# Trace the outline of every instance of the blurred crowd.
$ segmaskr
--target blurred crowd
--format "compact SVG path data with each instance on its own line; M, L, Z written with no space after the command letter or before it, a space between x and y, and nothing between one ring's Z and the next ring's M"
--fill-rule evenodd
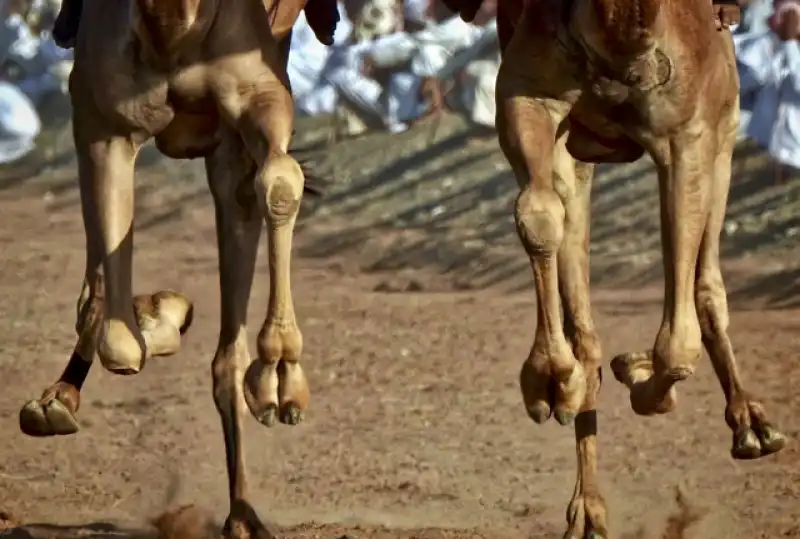
M302 11L293 31L288 69L299 115L331 115L337 137L356 137L372 129L402 132L415 123L450 110L460 113L487 136L493 138L495 111L494 86L500 59L496 23L496 0L485 0L473 22L468 24L448 10L440 0L339 0L340 19L331 48L318 42ZM741 137L753 139L774 157L779 178L785 166L800 167L800 0L742 0L742 22L733 31L741 83ZM12 162L32 151L42 126L37 112L48 98L66 94L73 51L59 48L52 39L51 31L61 0L0 0L0 11L4 20L0 30L0 164Z
M754 139L761 147L766 148L776 164L775 171L777 183L782 181L788 167L800 168L800 48L797 43L800 38L800 0L745 0L741 24L734 30L734 37L741 88L741 110L740 137Z
M403 132L412 123L450 109L460 111L488 132L493 129L495 112L494 85L499 63L495 16L496 0L487 0L473 22L467 24L437 0L344 0L339 2L340 22L331 48L326 47L317 42L302 13L294 28L289 61L289 75L296 98L298 113L307 115L333 114L337 136L357 136L369 129L383 129L393 132Z
M35 146L35 141L41 129L41 123L38 111L45 101L55 95L64 95L67 91L67 83L72 64L72 52L57 47L50 36L50 29L61 5L51 0L0 0L0 10L3 20L0 30L0 49L2 56L0 63L0 164L13 162L31 152Z

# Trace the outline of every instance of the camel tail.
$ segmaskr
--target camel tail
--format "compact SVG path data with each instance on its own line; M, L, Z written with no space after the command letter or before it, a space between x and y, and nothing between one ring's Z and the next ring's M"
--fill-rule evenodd
M645 52L651 47L655 39L656 24L663 0L592 0L599 21L603 29L606 47L608 51L616 54L633 55Z
M292 157L296 159L302 170L305 178L304 189L304 194L314 197L323 197L333 182L332 177L323 169L325 152L313 149L294 149L289 152Z

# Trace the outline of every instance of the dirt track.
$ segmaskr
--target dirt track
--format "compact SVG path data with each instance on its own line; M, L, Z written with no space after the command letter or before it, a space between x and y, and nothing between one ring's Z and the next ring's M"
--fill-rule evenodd
M462 538L559 537L575 476L573 432L551 423L539 428L526 418L517 386L518 370L534 338L535 304L526 262L513 236L510 209L514 185L495 145L468 147L456 124L441 134L437 153L414 145L413 134L400 136L393 155L385 137L340 145L331 164L340 180L329 197L306 218L298 234L295 292L313 395L305 424L267 430L248 419L248 455L254 502L263 518L291 529L290 537ZM218 295L212 207L194 163L184 167L155 161L139 173L136 290L181 289L196 302L195 321L178 356L154 362L139 376L119 379L97 367L87 382L79 415L84 430L74 437L43 440L24 437L17 429L18 407L44 389L60 372L73 343L74 308L85 262L73 162L68 159L24 182L6 178L0 184L0 331L4 344L0 375L5 384L0 400L0 503L27 525L11 537L136 537L143 520L158 513L177 477L181 486L177 501L209 508L220 521L226 514L223 444L210 390L210 359L216 344ZM727 247L734 345L751 390L764 398L772 417L793 440L782 453L753 463L732 461L721 392L707 361L681 386L679 411L666 417L642 419L630 412L626 393L606 370L600 405L600 468L616 538L647 524L656 528L673 506L675 487L682 483L691 500L708 514L692 535L707 539L800 537L800 386L800 274L797 270L800 180L781 187L764 186L763 158L744 155L738 160ZM621 172L603 171L597 183L593 245L594 308L606 356L651 345L661 315L655 184L647 164L638 163ZM264 316L268 284L263 256L250 308L254 336Z

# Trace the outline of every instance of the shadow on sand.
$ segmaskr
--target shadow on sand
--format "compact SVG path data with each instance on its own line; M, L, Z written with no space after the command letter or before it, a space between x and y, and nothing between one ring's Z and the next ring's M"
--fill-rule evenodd
M207 513L192 505L165 512L152 521L155 528L149 531L125 528L106 522L75 525L33 524L0 532L0 537L11 539L219 539L220 528ZM415 530L362 526L351 528L335 525L306 524L279 530L270 526L265 527L257 520L262 533L252 535L253 539L265 539L275 537L290 539L350 538L355 539L415 539L449 537L454 538L487 539L495 535L489 530L444 530L424 528ZM669 514L653 517L630 532L622 535L622 539L688 539L708 533L708 509L698 508L688 501L685 492L679 487L675 494L675 504ZM540 530L530 533L530 539L541 539L554 536L552 530Z
M513 203L519 189L495 139L475 144L470 129L458 118L445 119L436 141L429 141L430 130L423 127L399 134L377 133L327 146L325 142L327 119L307 118L297 121L298 144L328 154L320 172L337 179L322 200L304 200L298 227L297 253L302 257L347 259L366 272L396 271L411 268L428 268L446 277L456 289L480 289L497 286L507 292L531 291L530 267L518 241L513 223ZM657 183L651 163L645 160L626 166L599 166L593 186L592 211L592 282L595 286L636 288L662 281ZM793 177L780 186L773 183L773 167L762 151L750 142L737 147L727 217L732 226L722 240L723 258L738 259L789 250L800 233L800 177ZM213 214L200 163L167 162L152 148L144 148L136 167L140 172L152 166L154 172L137 176L137 231L173 224L182 218L188 208L201 206ZM34 179L54 198L53 209L80 212L71 135L63 117L55 120L51 156L32 159L29 170L11 171L0 169L0 193ZM729 290L731 300L745 303L756 299L774 308L800 307L800 266L736 283ZM169 203L150 211L138 203L149 196L160 197L169 190ZM375 246L376 237L391 239ZM56 175L46 171L61 167Z

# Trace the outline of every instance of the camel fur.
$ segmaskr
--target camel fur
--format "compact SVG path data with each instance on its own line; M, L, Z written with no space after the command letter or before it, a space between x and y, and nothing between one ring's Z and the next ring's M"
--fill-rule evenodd
M739 121L738 78L729 24L738 22L738 7L731 1L677 0L499 0L498 31L503 56L496 86L498 139L520 187L514 213L517 232L533 268L538 316L532 349L519 374L523 398L529 416L539 424L553 416L564 426L574 421L579 468L574 493L568 507L566 539L609 538L607 511L597 475L597 397L601 382L602 349L591 311L589 281L590 190L595 163L632 162L648 152L658 169L665 282L663 319L652 350L619 355L610 362L615 378L629 389L632 408L639 415L663 414L676 408L676 384L692 375L705 347L726 398L725 419L733 434L731 454L736 459L758 458L782 450L787 439L769 419L762 403L746 390L733 353L725 288L719 262L720 240L730 183L732 155ZM469 21L479 9L482 0L446 0L450 8Z
M229 484L230 509L224 536L234 539L270 536L249 505L242 432L245 409L265 426L298 424L309 401L309 389L300 362L304 342L295 317L290 284L291 249L294 226L303 192L310 189L302 167L289 152L295 107L286 70L291 30L305 0L83 0L70 85L87 258L85 276L77 307L77 343L62 376L39 399L28 402L20 412L20 430L34 437L75 434L81 387L96 356L108 371L122 375L139 373L150 358L175 354L192 320L192 303L182 294L168 290L134 297L132 289L134 162L142 145L152 138L163 155L178 159L203 157L215 208L219 255L221 322L218 346L212 363L213 395L223 426ZM247 341L246 316L259 241L265 221L268 237L270 290L266 318L257 339L258 359L251 362ZM311 0L323 11L327 0Z

